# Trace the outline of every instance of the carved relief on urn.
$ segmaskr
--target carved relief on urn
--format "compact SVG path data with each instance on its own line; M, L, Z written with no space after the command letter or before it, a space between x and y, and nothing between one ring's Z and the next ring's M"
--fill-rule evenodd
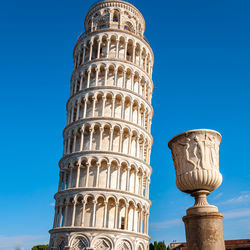
M208 206L212 207L206 202L206 195L220 186L222 182L222 176L219 170L219 147L222 137L218 132L206 129L200 129L196 130L191 130L180 134L171 139L168 145L171 150L176 174L176 185L182 192L191 193L191 195L196 197L196 202L193 208L195 207Z

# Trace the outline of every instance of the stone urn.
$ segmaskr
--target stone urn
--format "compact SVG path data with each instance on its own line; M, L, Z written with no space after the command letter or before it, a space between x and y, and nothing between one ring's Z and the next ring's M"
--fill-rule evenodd
M217 131L205 129L198 129L184 132L174 137L169 141L168 145L171 150L176 174L176 185L182 192L189 193L195 198L195 205L187 210L187 214L195 214L201 212L218 212L217 207L208 204L207 199L207 195L212 191L218 188L222 182L222 176L219 170L219 147L222 137Z

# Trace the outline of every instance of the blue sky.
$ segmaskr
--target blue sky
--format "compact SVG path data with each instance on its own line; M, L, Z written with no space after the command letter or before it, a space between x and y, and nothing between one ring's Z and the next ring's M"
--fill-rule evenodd
M154 114L152 132L154 139L151 161L153 172L150 190L150 197L152 201L149 232L153 240L178 241L185 241L184 226L181 219L186 209L193 204L193 199L176 188L174 168L167 143L175 135L186 130L198 128L208 128L218 130L223 136L220 152L220 168L224 178L221 186L209 196L210 203L217 205L224 214L224 229L225 239L250 238L250 160L249 156L250 128L250 29L250 0L143 0L134 0L134 4L140 9L146 20L146 35L154 51L155 59L153 78L155 86L153 97ZM34 244L48 242L48 231L52 226L54 213L53 196L57 190L59 169L58 162L62 154L62 132L66 122L66 102L69 95L69 87L72 68L72 51L78 35L83 29L84 16L93 1L89 0L33 1L29 0L17 1L3 1L0 10L0 26L1 30L0 49L0 77L1 89L0 93L1 117L0 129L1 133L0 148L1 155L0 212L0 249L8 250L20 246L24 250L29 249Z

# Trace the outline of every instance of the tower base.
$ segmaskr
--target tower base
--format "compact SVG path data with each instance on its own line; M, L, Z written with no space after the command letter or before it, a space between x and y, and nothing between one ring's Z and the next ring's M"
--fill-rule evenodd
M50 230L51 237L50 238L49 250L53 250L62 249L66 250L85 249L89 250L98 249L117 250L121 249L138 250L144 250L148 248L150 237L147 235L124 230L116 230L97 228L83 228L70 227L66 228L62 228L54 229Z
M186 237L187 245L188 250L225 250L224 236L223 231L223 224L222 220L223 218L223 214L218 212L201 212L194 214L188 214L182 218L185 224Z

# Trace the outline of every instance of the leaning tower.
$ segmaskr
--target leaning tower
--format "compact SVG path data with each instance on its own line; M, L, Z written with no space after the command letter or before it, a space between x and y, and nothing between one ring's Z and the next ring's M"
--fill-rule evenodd
M50 249L68 249L72 250L93 249L147 250L149 242L148 229L149 209L151 205L149 198L149 188L151 171L150 160L152 137L150 131L153 112L151 102L153 83L151 78L154 58L151 48L144 36L145 24L144 18L137 8L128 2L119 0L101 0L89 9L85 19L85 32L80 35L73 51L74 66L71 81L70 96L66 106L67 110L67 124L63 132L64 144L63 156L59 163L60 170L58 191L55 195L55 212L53 229L50 230Z

